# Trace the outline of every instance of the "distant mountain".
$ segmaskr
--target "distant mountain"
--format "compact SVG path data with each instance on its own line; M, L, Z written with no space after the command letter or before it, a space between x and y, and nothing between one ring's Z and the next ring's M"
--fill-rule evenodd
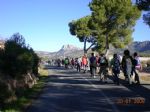
M82 49L72 45L67 44L69 45L63 45L62 48L57 52L64 51L71 51L69 50L73 51L80 50Z
M141 52L143 52L150 51L150 41L145 41L141 42L135 42L132 44L131 45L134 49L135 50Z
M54 54L55 54L55 52L51 52L41 51L35 51L36 54L40 57L48 57Z
M81 48L76 47L72 45L68 45L70 44L66 45L63 45L61 49L57 52L55 54L56 57L62 58L68 56L70 56L71 58L72 54L72 53L81 51Z
M72 45L67 44L69 45L63 45L59 51L55 52L51 52L37 51L35 52L41 57L47 57L53 59L59 58L70 57L77 57L83 55L83 50L82 49Z
M132 43L127 46L125 47L127 48L119 49L115 49L115 48L111 46L110 49L110 53L114 54L112 53L118 53L122 54L125 49L129 49L131 53L136 52L150 54L150 41L146 41L140 42L136 41Z
M63 45L61 49L59 51L55 52L51 52L37 51L36 53L41 57L47 57L53 59L59 58L63 58L68 56L69 57L78 57L83 55L83 51L82 49L72 45L67 44L69 45ZM132 44L128 45L126 49L125 47L126 50L128 48L132 53L133 52L137 51L135 52L137 52L150 54L150 41L144 41L142 42L133 42ZM124 49L120 49L116 49L112 47L110 47L110 52L113 54L115 52L122 54L124 50Z

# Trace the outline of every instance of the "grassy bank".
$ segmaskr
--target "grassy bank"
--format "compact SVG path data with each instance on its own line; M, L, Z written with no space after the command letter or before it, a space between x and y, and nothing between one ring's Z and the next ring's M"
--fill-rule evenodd
M39 72L40 76L38 82L37 80L37 84L34 85L33 88L30 88L25 90L21 90L23 95L24 96L18 97L18 99L17 100L8 104L4 105L3 110L0 110L0 112L22 112L31 104L33 100L37 98L42 91L42 89L43 89L46 82L47 76L48 76L48 72L47 70L39 69Z
M150 76L141 76L140 78L144 81L149 81L150 83Z

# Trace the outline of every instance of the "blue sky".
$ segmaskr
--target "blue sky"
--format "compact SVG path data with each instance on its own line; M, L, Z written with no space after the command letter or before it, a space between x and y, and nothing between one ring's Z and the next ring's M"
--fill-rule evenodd
M46 51L50 51L51 52L59 50L64 44L71 44L82 48L84 43L80 43L76 37L70 35L69 30L68 24L69 22L90 14L91 13L89 8L88 5L91 0L0 0L0 36L6 38L17 32L18 32L24 36L26 40L26 43L30 45L34 50ZM137 21L137 23L135 27L135 31L133 35L135 41L139 41L150 40L149 38L150 34L150 28L146 25L143 22L142 17L141 19Z

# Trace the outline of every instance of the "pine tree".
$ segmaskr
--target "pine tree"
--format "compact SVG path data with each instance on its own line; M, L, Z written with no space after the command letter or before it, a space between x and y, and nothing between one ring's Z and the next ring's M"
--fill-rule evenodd
M108 53L109 49L109 44L111 43L114 47L119 48L121 48L128 44L132 41L132 37L131 36L134 29L133 29L137 19L139 18L141 13L140 12L137 7L137 6L132 4L131 0L93 0L89 5L90 8L92 12L91 27L91 29L93 29L95 37L97 38L98 44L98 48L104 50L102 49L106 49L106 54Z
M134 27L136 23L136 20L140 17L141 13L137 6L132 4L131 0L92 0L91 4L90 2L89 4L90 10L91 8L92 14L90 15L71 22L69 24L70 29L70 33L75 36L81 41L79 42L84 42L84 50L85 52L94 45L97 51L102 52L106 49L105 53L107 56L109 49L109 45L111 44L116 48L122 48L132 42L132 34L134 30ZM91 45L87 50L86 47L86 42L90 42L92 44Z
M81 18L75 21L73 21L69 23L70 33L78 38L80 42L84 42L84 53L88 53L87 52L93 45L95 45L96 42L95 39L91 36L92 32L91 34L91 29L89 27L89 22L91 18L91 16L88 16ZM91 46L88 48L86 48L86 44L87 42L91 43Z
M150 26L150 0L136 0L136 4L137 3L139 9L145 11L149 12L148 13L143 15L144 22L148 25Z

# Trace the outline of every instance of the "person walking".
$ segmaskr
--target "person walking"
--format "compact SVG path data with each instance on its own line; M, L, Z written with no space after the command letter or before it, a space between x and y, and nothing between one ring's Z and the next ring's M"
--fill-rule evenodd
M90 72L92 77L95 77L96 71L96 65L97 67L96 62L96 56L95 58L94 53L91 53L91 56L89 60L90 60Z
M135 74L134 81L137 83L135 84L140 84L139 72L137 71L140 71L142 68L140 60L136 51L133 55L133 62L132 75Z
M87 69L88 62L86 54L84 54L84 56L82 58L82 64L84 72L85 73Z
M76 60L77 72L80 72L81 70L81 58L76 58Z
M73 57L71 60L71 67L74 68L75 66L75 61Z
M100 72L99 73L100 77L100 81L104 81L106 84L107 82L108 68L107 70L108 66L108 61L103 53L102 55L101 53L101 57L99 58Z
M65 68L68 69L69 67L68 68L69 64L69 58L67 58L69 57L65 58L64 64L65 62Z
M99 65L99 61L100 57L97 53L96 58L96 65L97 65L96 69L96 73L99 73L100 69Z
M121 66L120 61L118 58L117 54L115 54L114 53L113 58L110 63L112 70L112 71L114 78L114 82L117 83L118 86L120 84L119 80L120 68L120 64Z
M124 53L124 55L122 59L122 64L121 62L123 71L124 72L125 80L128 80L130 85L131 83L132 85L132 78L131 77L132 73L131 75L133 64L133 59L131 55L130 57L130 51L129 50L125 50Z

